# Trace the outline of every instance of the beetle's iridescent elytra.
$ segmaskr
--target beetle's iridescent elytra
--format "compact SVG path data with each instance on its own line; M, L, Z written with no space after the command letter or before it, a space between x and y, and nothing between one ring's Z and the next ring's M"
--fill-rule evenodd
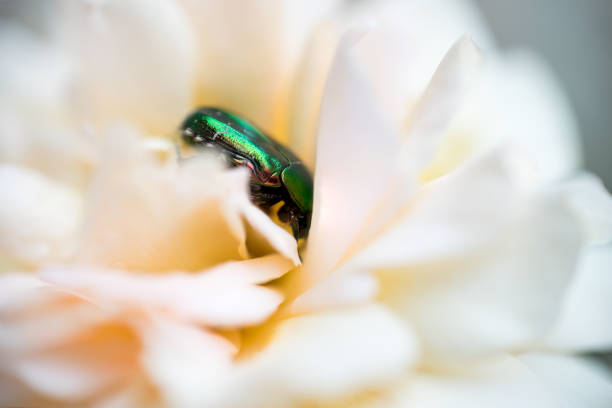
M277 213L278 218L291 226L293 234L296 239L306 238L310 224L312 211L313 183L311 174L296 155L287 148L262 132L246 120L227 111L211 107L202 107L193 112L186 118L181 127L182 137L185 142L196 147L214 149L221 152L230 165L247 167L251 171L250 192L252 202L268 214L276 203L283 202Z

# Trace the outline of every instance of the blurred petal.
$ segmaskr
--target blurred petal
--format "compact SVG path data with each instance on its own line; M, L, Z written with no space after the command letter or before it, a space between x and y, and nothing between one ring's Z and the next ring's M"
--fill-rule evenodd
M464 36L456 42L446 55L438 67L425 92L414 111L406 134L404 168L409 177L415 177L433 157L441 140L455 115L463 104L467 93L477 72L480 60L480 53L469 36Z
M512 141L529 152L543 180L548 181L565 177L578 168L580 163L580 146L575 118L566 96L556 81L552 71L541 59L525 51L517 51L503 56L492 53L486 57L478 87L471 93L454 125L454 132L477 134L479 138L475 143L474 151L481 151L497 144Z
M417 357L417 346L411 333L387 310L380 306L371 304L361 307L295 317L283 320L276 329L272 342L260 353L238 367L230 390L235 390L225 397L225 401L215 406L288 406L292 404L303 404L314 401L332 401L366 389L377 389L414 364Z
M168 406L179 407L214 406L206 403L218 393L228 370L235 350L229 342L219 336L198 328L181 324L174 321L156 318L149 324L143 325L140 329L144 344L141 362L145 370L153 382L157 386Z
M314 161L316 134L323 90L339 39L351 27L372 23L375 27L353 47L352 51L366 78L371 82L372 94L385 116L397 127L403 127L407 114L413 109L443 56L457 39L466 33L471 33L479 46L487 50L492 47L491 35L488 31L483 17L470 1L427 0L408 1L375 1L354 2L342 12L325 21L316 28L307 49L295 84L290 132L292 146L302 153L301 158L311 165Z
M198 104L211 105L233 110L246 117L280 140L286 142L286 119L290 83L294 79L296 67L311 30L321 17L335 8L341 1L269 1L264 4L255 0L208 2L185 0L184 5L197 33L199 69L197 77L198 95L197 100Z
M40 274L44 280L69 289L88 298L94 299L113 308L153 308L163 313L169 313L179 318L199 323L220 327L238 327L259 323L274 312L282 300L282 296L270 289L256 286L255 282L280 276L292 267L291 263L283 260L279 255L264 258L224 264L206 271L188 274L182 273L168 273L161 275L128 274L124 272L112 270L73 268L51 268L44 270Z
M162 164L155 161L131 141L131 133L125 131L108 135L109 144L120 143L120 149L115 146L109 148L104 162L96 172L90 191L85 229L79 261L122 269L146 271L181 270L200 270L224 261L242 259L248 255L245 242L246 236L242 218L253 219L254 206L248 200L247 187L248 173L242 169L225 170L209 157L192 159L178 165L172 160ZM254 227L287 256L297 262L296 244L293 237L259 212Z
M381 298L398 310L421 332L428 358L439 363L449 360L523 346L545 334L552 327L582 247L590 238L583 233L585 216L572 205L573 194L587 187L582 182L579 190L573 183L534 190L532 183L525 179L524 167L514 154L500 151L431 185L409 210L406 219L393 227L355 262L367 265L381 272L382 285Z
M84 134L75 131L72 127L67 110L67 104L74 68L69 59L39 36L17 25L3 24L0 28L0 55L4 56L0 69L0 136L0 160L36 169L55 179L79 186L83 185L94 155L90 145Z
M501 149L482 157L477 161L423 187L418 194L398 216L397 222L392 225L357 256L355 263L375 267L399 267L437 261L443 257L456 257L478 251L498 235L501 228L509 226L514 220L510 214L516 212L535 182L531 162L519 151L512 149Z
M59 346L37 354L19 358L13 363L16 374L31 387L43 394L56 398L66 398L74 400L83 398L112 385L118 385L127 377L134 374L135 367L135 359L138 348L138 343L133 333L124 326L111 324L99 326L95 330L86 331Z
M281 227L271 222L269 217L263 211L252 205L248 200L243 200L241 211L244 217L250 225L264 237L277 252L292 260L294 265L298 265L301 263L297 249L297 244L293 236L286 231Z
M356 270L349 268L341 268L328 276L325 277L309 290L303 293L294 300L290 308L290 313L302 313L315 310L352 305L369 302L374 298L378 290L378 281L369 271L363 270Z
M13 258L30 265L36 265L43 262L64 260L71 256L75 250L77 234L82 214L82 205L80 197L75 190L56 182L37 172L26 168L0 164L0 244L0 254Z
M446 408L481 407L512 408L516 407L537 408L601 408L608 407L612 401L612 391L609 373L602 367L583 359L561 356L549 355L527 354L516 357L507 356L501 357L477 364L472 364L444 373L419 374L406 381L403 387L399 387L391 393L380 398L373 398L370 402L358 405L359 408L393 407Z
M367 82L363 79L360 69L351 56L351 48L362 34L356 31L350 31L340 45L325 89L317 151L317 161L315 173L314 203L312 224L309 236L309 245L306 257L306 275L313 280L326 275L343 256L370 212L378 204L390 185L389 177L396 165L398 139L392 131L374 103ZM376 149L370 148L374 142ZM367 185L367 194L363 193Z
M533 352L516 356L530 371L534 373L560 406L571 408L604 408L612 405L612 372L604 364L593 359L582 358L563 355L548 354Z
M606 350L612 348L612 294L612 247L608 246L587 248L584 252L577 267L577 272L566 295L559 319L547 343L554 348L571 351L581 351Z
M107 124L122 120L139 126L149 132L162 134L175 129L190 106L194 61L195 42L190 23L181 7L173 2L165 0L136 0L124 1L111 0L102 2L61 2L54 24L59 48L72 57L77 65L77 74L75 79L73 107L77 116L96 124Z

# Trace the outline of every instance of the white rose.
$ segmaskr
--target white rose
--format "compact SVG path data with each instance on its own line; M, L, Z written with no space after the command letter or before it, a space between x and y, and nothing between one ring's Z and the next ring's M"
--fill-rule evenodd
M578 171L579 157L571 112L546 68L530 54L500 55L475 9L467 2L423 1L344 4L340 2L175 2L159 1L55 2L26 28L20 24L2 26L0 49L6 62L0 69L1 189L0 193L0 399L3 405L58 406L264 406L456 407L461 406L605 407L612 404L610 376L604 367L578 353L611 349L611 277L612 200L596 178ZM292 147L315 172L313 223L301 264L293 237L248 201L246 170L225 170L206 157L178 165L170 139L184 116L198 105L216 105L237 111Z

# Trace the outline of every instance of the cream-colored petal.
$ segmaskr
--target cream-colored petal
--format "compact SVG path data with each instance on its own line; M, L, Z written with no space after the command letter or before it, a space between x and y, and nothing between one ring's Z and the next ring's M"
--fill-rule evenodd
M281 227L271 222L269 217L262 211L254 206L246 200L242 200L241 205L241 213L247 221L276 251L292 261L295 266L301 263L297 248L297 244L293 236Z
M56 182L33 170L0 163L0 243L0 252L3 256L15 259L29 265L37 265L43 262L65 260L73 255L76 245L77 234L82 215L82 202L78 192L67 186Z
M581 249L590 238L584 231L584 215L572 203L573 194L588 188L585 182L578 189L574 183L535 189L531 182L517 182L527 176L512 153L501 151L480 160L478 164L451 175L434 183L406 214L405 220L396 225L357 260L381 273L381 299L401 312L420 332L429 361L437 363L519 347L526 347L549 331L559 311L563 295L570 282Z
M479 51L469 36L464 36L453 45L439 65L423 95L420 99L412 114L405 136L403 163L402 170L411 178L416 178L418 174L433 157L443 137L454 117L464 102L477 74L481 55Z
M71 80L74 74L74 68L68 57L50 45L46 39L17 25L3 24L0 28L0 53L3 57L3 62L0 68L0 141L0 160L36 169L57 180L81 187L86 179L94 154L84 132L78 132L72 127L67 109Z
M397 387L391 392L378 397L373 397L361 404L351 405L361 408L391 408L398 407L441 408L485 407L508 408L520 407L533 408L604 408L612 404L612 389L610 385L610 376L602 366L587 360L573 357L539 354L526 354L515 356L502 356L478 363L468 364L451 371L443 372L421 373L405 380L403 386Z
M306 51L295 86L292 102L294 107L291 112L290 127L291 144L310 166L314 162L316 134L323 89L339 39L347 29L367 22L376 25L359 43L355 44L353 52L371 83L373 95L387 117L398 127L402 127L423 92L444 55L457 39L465 33L471 33L479 46L487 50L492 46L491 34L487 30L484 20L471 1L391 1L378 1L354 2L342 12L325 21L316 28Z
M362 304L371 301L375 296L379 288L377 279L370 271L366 270L353 269L349 266L335 271L321 280L313 287L300 295L293 301L289 310L290 313L301 313L336 307L344 307L348 305Z
M583 253L577 266L577 271L566 294L559 318L549 338L546 343L553 348L569 351L587 351L600 350L604 351L612 348L612 292L612 249L609 244L605 246L588 248Z
M159 275L129 274L118 270L56 267L43 270L39 275L45 280L103 304L112 310L125 308L152 309L186 320L217 327L240 327L260 323L274 312L282 300L282 296L275 291L255 285L255 282L279 276L288 271L292 266L290 262L283 261L279 255L264 258L224 264L212 269L190 274L176 272Z
M290 318L282 321L276 329L273 339L262 352L238 365L227 393L215 406L239 407L247 405L257 407L285 407L293 404L301 406L310 402L324 403L346 397L362 391L380 388L414 364L418 354L414 336L389 311L378 305L371 304L362 307L318 313Z
M97 170L90 189L86 212L87 216L79 258L81 262L129 270L152 271L177 270L200 270L225 261L242 259L248 256L245 243L246 235L241 218L255 219L257 229L283 253L297 261L295 240L262 213L252 218L253 206L248 200L247 186L248 174L244 169L226 170L210 157L199 157L178 163L173 160L161 163L133 142L129 131L124 130L106 135L110 145L105 154L106 159Z
M305 273L309 279L315 280L327 274L344 255L360 228L364 227L365 219L381 200L391 183L389 175L395 170L398 140L374 102L367 82L351 54L352 45L364 34L355 30L348 32L340 45L325 89L317 150L317 160L315 175L313 215L306 258Z
M538 57L525 51L517 51L502 55L492 52L487 54L478 86L473 92L455 122L452 131L461 134L473 134L472 150L478 152L500 143L514 142L529 152L540 173L542 179L547 181L564 178L580 166L580 146L576 123L568 99L556 81L552 70Z
M62 2L52 23L58 48L70 56L76 65L76 74L74 80L72 107L79 122L84 120L95 125L125 121L153 133L164 134L177 128L191 103L196 49L191 23L182 8L174 2L166 0L142 0L120 1L111 0L102 2Z
M535 375L557 402L561 406L571 408L603 408L612 405L612 375L609 368L603 363L594 359L582 358L570 356L531 352L517 355L517 358Z
M397 125L403 125L412 112L431 79L432 75L449 49L459 38L467 33L471 35L476 43L486 51L493 47L492 36L488 29L484 18L471 1L441 0L429 0L405 1L364 2L356 5L352 19L368 19L376 22L379 28L355 48L357 58L363 63L368 76L374 84L374 94L386 113Z
M529 160L522 152L508 147L492 152L446 176L423 187L406 207L396 215L397 219L367 247L356 256L355 263L359 265L393 268L400 268L407 265L419 265L425 263L434 263L440 259L458 257L477 252L499 234L500 229L507 227L514 222L512 213L517 211L536 181L536 176Z
M232 357L236 350L229 342L220 336L199 328L156 317L147 324L142 324L139 330L143 340L143 351L141 355L141 363L152 382L157 386L162 398L168 406L182 407L220 406L206 403L215 399L215 395L223 391L222 386L231 364Z
M312 29L324 15L331 12L341 2L322 0L305 2L275 0L262 3L256 0L233 0L218 2L206 2L191 0L184 0L183 4L197 35L198 72L197 77L197 105L210 105L232 110L242 115L283 142L287 140L285 120L288 114L288 98L291 84L306 41Z

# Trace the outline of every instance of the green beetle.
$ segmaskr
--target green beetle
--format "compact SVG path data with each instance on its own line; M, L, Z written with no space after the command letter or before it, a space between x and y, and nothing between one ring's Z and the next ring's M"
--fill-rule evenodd
M187 143L196 147L215 149L221 152L230 165L247 167L251 171L250 194L252 202L264 211L270 214L271 207L280 202L285 203L278 209L277 216L282 222L290 223L295 239L306 238L310 224L312 209L313 183L311 174L296 155L286 147L264 134L253 125L244 119L227 111L211 107L202 107L193 112L186 118L181 127L182 138Z

